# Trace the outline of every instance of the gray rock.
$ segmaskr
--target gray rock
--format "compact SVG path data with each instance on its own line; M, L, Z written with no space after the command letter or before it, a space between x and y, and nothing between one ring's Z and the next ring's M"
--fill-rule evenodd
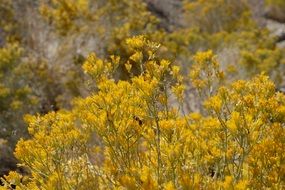
M149 10L161 20L161 26L166 29L166 30L171 31L176 28L183 25L183 19L182 0L143 0L145 1L147 5Z

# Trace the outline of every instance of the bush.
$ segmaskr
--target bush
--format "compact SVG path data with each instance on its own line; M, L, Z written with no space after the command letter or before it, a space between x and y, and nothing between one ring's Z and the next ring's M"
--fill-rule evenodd
M24 178L19 174L12 172L3 180L7 188L12 182L19 189L91 189L95 187L101 189L245 189L256 189L269 188L280 189L285 186L284 153L285 144L284 137L285 96L280 93L276 93L274 84L265 75L260 75L249 81L240 80L222 87L224 75L212 51L198 53L195 57L191 75L191 79L200 93L205 95L204 114L192 112L185 114L182 109L183 102L192 100L183 99L184 89L183 78L179 73L179 67L173 65L168 61L157 57L156 53L159 49L159 44L148 41L142 35L127 40L128 47L131 54L125 65L127 70L131 72L133 67L140 68L139 72L126 81L114 79L118 62L113 56L105 61L99 59L94 54L89 56L83 67L86 73L90 74L99 88L90 97L74 100L73 109L69 111L63 110L42 116L25 116L26 121L29 125L29 132L32 138L28 140L19 140L15 153L21 164L30 171L30 175ZM169 102L174 96L179 104L174 105Z

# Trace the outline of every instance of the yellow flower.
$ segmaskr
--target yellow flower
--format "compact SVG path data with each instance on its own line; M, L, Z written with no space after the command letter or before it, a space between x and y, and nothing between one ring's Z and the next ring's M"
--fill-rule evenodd
M146 40L144 36L140 35L142 36L136 36L132 38L127 39L126 42L128 46L135 49L139 49L143 47L145 43Z
M184 85L180 84L177 85L172 87L172 91L179 101L182 102L182 101L184 97L184 92L186 87Z
M132 66L128 61L125 65L125 67L130 74L131 72L131 70Z
M175 190L175 188L171 180L170 182L168 182L164 185L164 189L167 190Z
M209 98L204 104L207 109L211 109L217 112L220 112L221 109L223 104L221 99L217 96L212 96L214 97Z
M130 58L130 60L132 60L137 63L139 63L143 60L143 56L142 52L138 51L134 53Z

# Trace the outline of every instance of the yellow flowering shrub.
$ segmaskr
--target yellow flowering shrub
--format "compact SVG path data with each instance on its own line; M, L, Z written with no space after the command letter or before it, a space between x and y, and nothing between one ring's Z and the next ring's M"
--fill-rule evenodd
M237 58L230 58L230 62L223 63L223 67L227 67L229 71L236 71L231 73L231 78L235 79L239 78L248 79L261 72L266 72L278 85L282 83L283 79L282 64L284 61L283 51L274 46L274 40L266 29L259 27L253 18L248 0L214 0L210 1L200 0L184 0L183 3L184 22L183 26L175 28L171 31L166 30L160 26L158 17L151 13L144 1L140 0L131 1L125 0L121 1L75 0L70 1L64 0L42 0L40 6L40 10L43 17L49 21L60 33L68 38L80 38L85 35L87 41L96 39L94 43L98 44L97 57L107 57L107 55L120 55L120 65L118 70L122 71L121 78L124 79L128 78L126 70L130 67L125 68L124 64L130 53L126 39L133 36L142 34L146 35L149 39L157 41L163 44L160 55L176 63L187 70L193 62L192 58L196 51L212 49L214 53L219 55L221 59L228 56L221 53L225 51L235 51ZM132 58L137 58L138 54ZM251 57L257 55L255 59ZM97 43L102 40L103 43Z
M283 155L278 149L284 146L281 139L284 132L282 113L284 105L284 95L276 92L274 84L264 75L260 75L249 81L238 80L227 87L222 86L218 89L214 96L210 96L204 103L205 111L208 117L204 118L200 115L194 114L190 114L190 121L193 120L191 126L196 133L197 129L201 132L199 136L202 140L194 139L200 147L201 151L206 151L198 161L207 163L206 167L214 179L217 179L217 185L225 189L233 188L242 189L248 188L253 189L273 188L280 189L284 188L284 171L282 170L284 163L282 163ZM194 85L200 81L205 83L209 81L207 75L202 81L197 74L190 74ZM215 84L210 82L210 85L197 86L199 91L204 90L204 91L211 90ZM192 72L201 73L195 64ZM213 69L216 61L212 61L208 67ZM204 54L200 53L205 60L209 53L205 52ZM271 146L272 153L268 150ZM211 123L212 126L206 127ZM274 146L275 143L279 145Z
M1 18L2 18L0 22L1 32L1 39L2 43L5 41L11 42L18 41L19 39L19 25L18 27L19 21L15 18L15 14L12 0L0 0L0 14Z
M215 89L212 87L216 88L220 84L218 83L222 83L225 77L223 71L221 71L219 62L218 62L216 57L210 49L209 51L203 52L197 52L193 59L194 61L194 65L193 63L192 68L189 75L192 81L192 85L197 89L201 91L208 91L206 96L210 96L214 93ZM218 84L213 84L216 83Z
M211 1L201 0L184 0L184 7L186 11L186 16L190 22L192 26L200 28L204 32L214 33L218 32L225 31L229 32L237 30L243 30L248 27L250 27L252 21L250 17L250 10L246 0L215 0Z
M278 6L285 6L285 2L281 0L266 0L267 3L270 4Z
M40 4L39 9L42 16L49 24L55 28L54 32L59 33L60 38L61 38L68 42L65 48L67 47L65 54L69 55L71 51L78 47L78 40L82 44L83 48L78 50L82 53L84 57L89 54L90 51L96 51L96 56L100 58L110 55L120 55L119 65L117 77L124 79L128 78L128 73L125 68L125 61L129 58L130 50L126 41L126 39L137 35L144 35L151 39L158 41L165 35L165 32L159 28L159 19L148 10L146 3L142 0L132 0L134 1L124 0L117 1L111 0L56 0L43 0ZM82 75L78 71L77 67L70 72L77 78ZM74 86L82 86L79 81L78 84L74 84ZM89 46L84 53L84 47L84 46ZM74 83L71 79L70 84Z
M272 159L282 160L284 156L278 149L285 145L280 139L284 132L283 125L282 109L284 105L284 95L275 92L275 87L273 83L269 81L267 77L261 75L249 82L241 81L234 82L228 89L223 87L219 89L217 95L210 98L205 104L211 115L219 120L221 133L220 133L223 146L225 173L233 177L236 184L240 180L244 180L248 182L248 186L254 189L259 189L264 187L275 188L279 189L284 187L284 174L282 170L282 161L278 162L264 161ZM275 144L277 142L277 146L271 146L271 150L276 153L270 153L268 146Z
M0 138L7 139L13 146L20 136L26 134L26 130L20 128L19 126L23 125L22 116L25 114L22 114L28 111L33 114L35 104L37 104L37 97L32 93L32 89L27 85L23 85L20 81L17 80L17 71L21 64L21 58L23 50L18 43L14 42L15 43L7 43L4 47L0 48L0 104L1 114L0 121L1 125L0 134ZM24 104L28 104L28 106L23 106Z
M42 3L40 7L41 14L45 16L46 19L53 22L56 28L60 30L63 34L67 32L69 30L77 30L81 27L76 24L80 24L79 20L81 19L90 18L88 17L93 18L89 11L89 0L73 0L69 1L61 0L45 0L47 1L42 1Z
M255 75L264 72L272 78L278 87L282 83L284 74L282 69L284 64L284 50L275 46L275 38L271 36L269 32L266 28L259 26L253 17L249 1L245 0L215 0L211 1L201 0L190 0L192 1L184 0L184 26L166 35L163 40L163 43L173 55L167 57L176 62L186 70L195 62L194 54L198 51L205 51L210 49L217 55L217 59L220 60L222 68L229 73L228 79L232 80L241 79L250 79Z
M19 161L19 165L27 170L27 174L12 172L3 178L4 189L17 185L17 189L111 189L284 189L284 183L284 94L276 93L275 87L265 75L269 75L274 81L277 87L284 81L284 49L277 48L274 40L266 29L259 27L252 17L250 8L247 0L184 0L184 23L167 31L159 22L158 16L152 13L145 0L51 0L29 1L41 13L31 14L31 23L21 23L14 11L21 7L20 1L0 0L1 31L0 48L0 140L7 139L12 146L20 136L25 137L18 142L15 154ZM33 29L23 30L18 27L34 28L37 14L41 14L47 22L42 24L51 36L51 44L47 44L46 53L33 44L38 35L31 35L29 39L20 39ZM70 110L62 110L45 114L50 110L69 107L69 100L82 93L86 98L75 98ZM25 116L31 138L27 138L22 116L27 113L34 114L35 110L41 113L34 116ZM281 0L267 0L268 5L283 9ZM185 107L197 103L198 113L186 110ZM86 89L84 83L86 78L90 79ZM97 51L86 56L88 51L93 49ZM81 66L88 77L79 71ZM162 44L148 41L154 39ZM34 107L39 101L41 106ZM256 74L265 73L253 78ZM193 96L184 97L188 93ZM55 28L50 28L47 23Z
M259 75L249 81L240 80L224 86L216 82L223 77L217 61L211 51L198 53L195 57L197 64L193 66L190 76L194 86L199 90L211 91L203 103L205 111L200 113L192 112L186 115L180 106L176 106L170 102L174 95L179 102L191 101L183 97L184 91L183 78L180 73L179 68L167 60L157 57L160 45L147 40L142 36L127 39L129 51L133 52L125 63L130 76L128 80L119 80L116 76L119 57L113 56L103 61L92 53L87 59L83 66L84 71L92 77L98 88L88 98L78 98L74 100L73 107L70 111L64 110L49 113L45 115L27 115L25 119L29 126L30 139L23 139L18 142L15 152L21 166L28 170L29 175L23 176L13 171L2 179L4 185L3 190L15 185L20 189L179 189L283 189L285 184L284 155L285 142L284 138L285 95L276 92L274 84L265 75ZM132 74L133 67L138 67L138 72ZM200 80L204 85L195 85Z
M107 52L116 53L120 53L123 57L124 42L126 38L141 34L150 35L158 37L157 33L161 34L157 29L158 19L147 10L146 5L142 0L136 0L132 1L126 0L115 1L111 0L104 1L100 0L44 0L41 4L40 9L42 16L52 23L59 32L63 35L67 35L71 33L85 34L95 36L99 41L104 40L106 45L102 49L106 48ZM101 47L104 44L100 44ZM117 51L121 50L121 52Z
M227 67L234 72L231 73L233 79L241 78L248 79L261 72L266 72L274 81L279 86L283 80L283 75L284 51L276 47L274 39L265 28L259 26L253 18L249 0L214 0L210 1L202 0L183 0L184 23L181 27L177 27L170 32L160 27L158 17L151 13L143 0L136 0L131 2L126 0L120 1L74 0L70 1L64 0L43 0L40 5L41 14L55 26L58 31L69 38L75 33L74 38L80 38L83 34L89 40L94 38L98 41L104 41L104 43L100 43L97 53L97 57L105 57L110 54L119 54L121 58L121 63L124 63L129 54L125 40L129 37L141 34L147 35L151 39L162 43L164 50L160 54L183 67L189 67L192 63L192 57L196 51L212 49L214 53L219 55L221 59L228 56L223 54L230 50L236 54L234 58L230 56L230 62L223 63L223 67Z

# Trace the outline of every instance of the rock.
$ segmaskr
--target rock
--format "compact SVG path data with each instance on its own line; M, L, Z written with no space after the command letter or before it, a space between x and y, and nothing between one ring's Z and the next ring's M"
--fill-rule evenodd
M182 11L183 4L182 6L183 1L181 0L144 0L146 3L148 8L152 13L160 18L161 22L161 26L166 29L166 30L171 31L175 28L182 26L183 10Z
M271 32L272 36L276 37L276 40L278 47L281 42L282 45L285 40L285 23L281 23L277 21L269 19L266 20L266 25L267 29Z
M284 41L277 43L277 47L283 49L281 48L285 48L285 39Z

